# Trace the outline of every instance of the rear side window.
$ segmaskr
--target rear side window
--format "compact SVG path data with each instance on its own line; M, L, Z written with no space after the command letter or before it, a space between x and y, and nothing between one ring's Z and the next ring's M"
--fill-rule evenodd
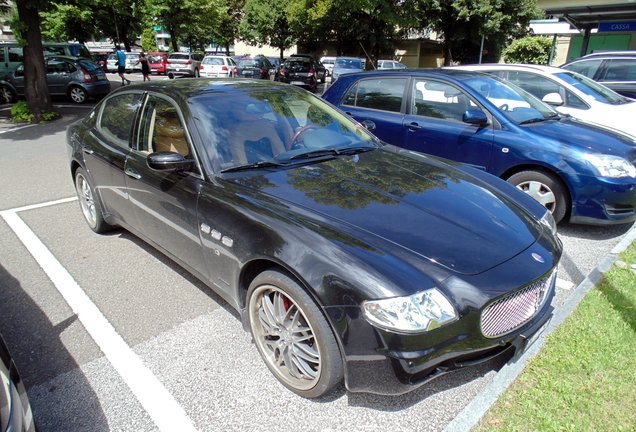
M8 52L9 50L9 62L23 62L24 57L23 56L23 49L20 47L9 47Z
M395 112L400 112L407 80L404 78L385 78L383 79L374 79L362 80L345 95L344 102L347 105L353 105L360 108L367 108Z
M123 94L111 98L106 101L102 110L100 122L100 129L106 135L112 138L123 147L129 147L129 141L130 131L135 119L135 116L140 104L141 98L141 94Z
M613 59L615 60L610 60L608 68L604 78L599 81L636 81L636 61L628 59Z
M603 60L601 59L597 59L595 60L581 61L569 65L565 65L564 68L568 70L574 71L593 79L595 75Z

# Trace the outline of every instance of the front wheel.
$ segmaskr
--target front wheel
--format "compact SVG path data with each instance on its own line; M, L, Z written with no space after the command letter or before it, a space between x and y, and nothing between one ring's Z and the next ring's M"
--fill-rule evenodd
M267 366L277 379L290 390L301 396L308 398L315 398L331 392L343 379L343 363L335 337L324 315L311 297L292 277L283 271L269 270L258 275L251 284L247 296L247 306L250 329L258 350Z
M0 94L3 103L14 103L17 98L16 94L10 87L6 86L2 86L0 89Z
M559 178L554 174L541 171L522 171L510 177L507 181L529 195L551 212L554 218L557 223L561 221L565 215L569 207L568 199L569 195L567 188Z
M104 221L102 210L99 201L95 198L94 189L89 182L86 171L82 168L78 168L75 174L75 185L81 209L85 220L91 229L95 232L100 233L105 232L113 228L113 227Z
M69 91L69 95L72 100L76 103L81 104L87 101L88 99L88 95L86 91L82 88L78 86L73 86Z

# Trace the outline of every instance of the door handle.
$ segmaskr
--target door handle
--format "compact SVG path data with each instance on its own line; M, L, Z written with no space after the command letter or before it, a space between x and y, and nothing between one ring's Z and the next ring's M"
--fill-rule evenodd
M125 174L129 176L138 180L141 179L142 176L132 169L128 168L125 170Z
M94 152L95 151L87 147L83 147L82 150L84 153L89 154L93 154Z
M422 126L420 126L416 123L414 122L412 123L403 125L406 127L406 128L412 131L416 131L422 129Z

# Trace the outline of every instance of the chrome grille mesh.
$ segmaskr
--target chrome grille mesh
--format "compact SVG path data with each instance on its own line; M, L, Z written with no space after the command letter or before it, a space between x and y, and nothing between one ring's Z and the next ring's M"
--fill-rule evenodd
M482 332L486 337L491 338L499 337L512 331L529 321L539 310L543 305L556 275L556 270L549 277L545 278L498 300L486 308L482 313L481 322Z

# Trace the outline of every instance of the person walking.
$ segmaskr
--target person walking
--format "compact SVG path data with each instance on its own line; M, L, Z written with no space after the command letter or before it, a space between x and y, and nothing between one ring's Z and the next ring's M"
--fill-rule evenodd
M141 63L142 69L143 79L144 83L147 79L147 81L151 81L150 76L151 72L150 69L149 62L143 51L140 54L139 59L137 62L137 64Z
M117 55L118 73L122 80L122 85L123 87L126 83L131 85L131 81L124 77L126 62L126 55L124 51L120 48L114 53Z

